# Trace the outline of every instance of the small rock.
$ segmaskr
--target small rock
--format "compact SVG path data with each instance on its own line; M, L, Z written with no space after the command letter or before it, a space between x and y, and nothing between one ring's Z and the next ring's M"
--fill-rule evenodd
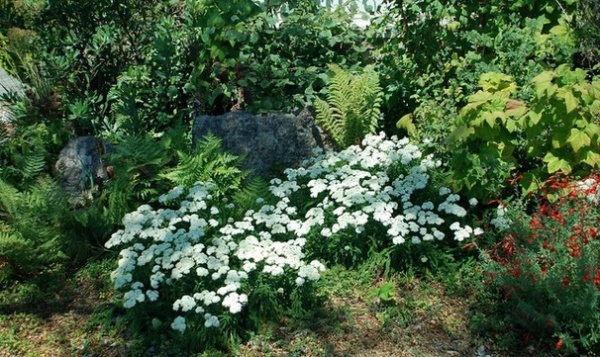
M109 170L103 159L103 155L107 153L114 152L115 148L110 144L100 139L92 137L79 137L69 142L61 151L58 160L55 165L55 175L62 184L64 189L74 200L74 206L80 206L90 199L91 190L95 189L109 178Z

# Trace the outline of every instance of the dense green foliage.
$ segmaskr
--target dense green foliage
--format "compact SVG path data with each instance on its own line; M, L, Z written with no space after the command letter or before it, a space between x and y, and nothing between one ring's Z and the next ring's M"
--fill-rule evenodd
M554 71L544 71L533 79L529 99L514 98L517 87L512 78L504 74L488 73L483 75L480 82L482 90L468 97L468 103L461 111L455 122L456 128L450 138L452 146L452 182L458 187L465 187L479 198L489 199L500 196L503 184L510 174L523 176L522 184L526 193L533 191L552 174L559 171L568 174L584 175L598 168L600 147L600 128L598 124L600 116L600 81L589 82L586 78L586 72L580 69L570 70L567 65L561 65Z
M525 341L543 341L547 347L565 350L570 353L582 354L586 351L595 350L600 343L598 332L600 328L600 316L598 312L600 275L600 259L597 236L598 218L598 181L596 176L589 177L578 183L555 174L541 190L542 195L533 214L527 215L518 204L511 204L497 212L506 212L492 219L492 224L497 223L493 233L502 236L501 241L481 242L484 272L483 289L490 298L486 302L492 304L491 309L497 318L478 321L478 328L495 328L502 334L516 334ZM489 326L492 320L494 327ZM552 196L554 202L549 201ZM510 326L513 330L508 332Z

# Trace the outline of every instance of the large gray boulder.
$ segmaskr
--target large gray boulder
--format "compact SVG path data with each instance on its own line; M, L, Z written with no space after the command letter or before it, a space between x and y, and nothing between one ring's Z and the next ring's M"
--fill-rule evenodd
M239 155L245 155L244 168L251 169L253 175L266 177L275 170L296 167L304 160L312 156L313 149L320 147L327 151L333 149L328 139L316 124L313 116L309 110L305 109L296 115L292 114L275 114L255 115L241 111L227 113L219 116L213 116L201 115L196 117L193 126L193 145L210 132L220 138L224 149Z
M55 175L62 184L64 189L74 200L74 205L79 206L90 200L94 190L108 179L110 175L108 167L103 157L104 155L115 151L115 147L99 138L86 136L76 138L69 142L61 151L54 168Z

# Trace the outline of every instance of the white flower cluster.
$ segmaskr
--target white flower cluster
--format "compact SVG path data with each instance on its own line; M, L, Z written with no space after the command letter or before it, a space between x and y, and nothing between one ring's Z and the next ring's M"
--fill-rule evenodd
M271 181L271 192L282 199L286 207L274 207L274 217L279 217L283 209L290 209L286 200L289 195L299 190L308 190L307 195L319 202L307 212L303 220L276 223L278 228L291 230L299 236L303 236L317 225L322 236L328 237L342 230L352 229L358 234L365 231L367 222L378 222L387 228L387 232L394 244L400 244L408 240L414 243L444 238L445 234L442 228L453 231L455 240L461 241L473 234L482 234L481 230L462 225L455 221L448 222L448 226L442 227L447 221L439 215L460 218L465 216L467 211L458 204L459 196L453 193L447 188L439 189L438 205L428 201L418 204L411 202L417 192L426 188L430 178L428 171L441 165L440 161L435 161L432 155L422 157L421 151L406 138L398 140L395 136L388 140L383 133L379 135L369 135L362 141L362 147L352 146L341 152L318 156L305 162L302 168L285 170L287 180L283 181L276 179ZM401 164L403 173L396 177L389 177L388 173L390 166ZM332 224L325 225L326 218L326 212L332 212L335 219ZM470 200L471 205L477 204L476 200Z
M590 177L582 181L577 182L576 187L577 190L586 194L586 197L589 202L593 204L598 204L600 201L600 192L599 187L600 183L594 178Z
M506 216L507 209L504 205L500 204L497 208L495 213L495 217L490 220L490 223L500 231L504 231L508 230L511 226L513 222L510 218Z
M292 274L297 286L319 279L324 267L319 261L305 262L303 248L309 233L318 232L325 238L344 230L352 230L357 234L364 232L370 223L382 224L394 245L409 241L416 243L445 238L445 232L453 232L454 239L459 241L483 232L457 222L468 213L458 204L459 198L446 187L432 194L430 200L417 203L417 195L427 187L430 178L428 171L441 165L430 156L424 157L418 148L405 139L386 139L383 134L367 136L361 146L352 146L338 153L321 154L305 162L304 168L285 170L286 180L273 179L269 190L279 200L274 205L265 204L263 199L257 199L258 209L247 211L241 219L230 218L226 209L222 210L211 194L216 186L206 183L198 183L186 192L179 186L159 198L160 203L179 202L179 209L153 209L146 204L123 217L124 228L115 233L105 245L109 248L123 246L117 268L113 273L116 289L126 289L123 306L130 308L140 303L161 299L161 290L182 281L197 288L173 301L172 308L178 315L170 326L177 331L186 330L186 318L182 315L193 313L203 317L205 327L219 327L218 312L225 310L232 314L239 313L250 297L247 292L252 286L251 276L262 274L283 278ZM305 202L292 202L297 193L313 201L305 210ZM231 210L233 204L229 203L224 207Z
M117 289L130 289L124 293L124 306L129 309L139 303L159 300L161 287L173 284L182 279L186 279L201 287L212 286L217 288L192 292L177 299L172 306L174 311L183 313L194 312L204 317L206 327L219 326L219 318L208 311L219 311L214 307L219 305L233 314L239 313L248 300L248 295L243 292L242 286L252 272L281 276L288 270L296 272L296 284L300 287L306 280L317 281L325 267L318 261L305 263L302 249L306 239L299 237L281 241L272 238L275 234L298 230L302 223L289 217L296 212L282 200L276 207L264 206L257 212L249 211L242 220L227 219L228 224L222 225L219 221L220 210L214 204L211 192L215 186L207 183L199 183L190 189L187 196L181 201L179 209L162 209L154 210L148 205L141 206L135 211L126 215L123 220L124 228L116 232L106 244L107 248L123 246L117 268L112 275ZM177 187L167 194L160 197L159 201L164 203L179 198L183 193L183 188ZM185 316L177 316L170 326L175 330L184 331L186 327Z

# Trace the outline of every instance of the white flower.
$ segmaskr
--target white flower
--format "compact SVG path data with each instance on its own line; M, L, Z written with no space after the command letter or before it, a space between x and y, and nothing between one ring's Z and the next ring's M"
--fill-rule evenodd
M240 312L242 308L243 304L247 303L247 295L243 294L240 295L234 292L233 292L229 294L223 299L222 305L229 308L230 313L235 314Z
M146 296L148 297L149 301L154 301L158 300L159 294L157 291L153 290L150 290L146 291Z
M505 217L506 212L507 212L506 208L502 205L499 205L496 210L496 217L491 219L490 223L494 226L500 231L504 231L509 229L513 221L509 218Z
M184 317L180 316L177 316L170 325L172 329L177 331L184 332L186 328L186 321Z
M218 327L220 324L218 317L215 316L208 313L206 313L204 317L205 318L205 322L204 326L208 328L211 327Z
M196 302L194 298L188 295L184 295L184 296L174 302L173 306L173 310L176 311L180 310L184 312L192 310L196 305Z

